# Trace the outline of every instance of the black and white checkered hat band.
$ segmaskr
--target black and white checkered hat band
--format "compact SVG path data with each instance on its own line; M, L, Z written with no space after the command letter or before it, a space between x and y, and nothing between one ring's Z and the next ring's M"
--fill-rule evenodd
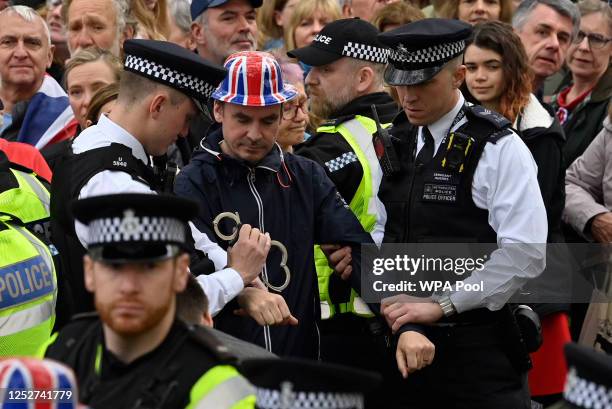
M465 48L465 41L461 40L456 42L438 45L414 51L409 51L403 48L401 44L391 51L389 59L393 62L412 64L417 64L443 62L461 53Z
M124 65L126 69L142 73L146 76L160 80L169 86L184 90L191 90L191 93L197 95L202 99L208 99L217 87L191 75L179 72L173 69L168 68L144 58L131 55L127 55Z
M314 392L292 392L289 394L283 394L279 391L260 388L257 388L256 396L257 402L257 407L261 409L317 409L321 408L330 409L363 409L364 405L363 396L358 394L342 393Z
M357 59L364 60L376 63L386 64L388 60L389 55L391 51L389 49L381 48L373 46L350 42L344 46L341 55Z
M90 241L89 245L99 245L117 243L142 242L185 243L185 224L178 219L159 217L149 217L147 216L139 217L131 215L130 216L106 218L93 220L89 225L89 235Z
M567 378L564 393L564 397L566 401L580 407L590 409L603 408L612 408L612 389L607 387L582 378L577 375L575 368L570 368Z

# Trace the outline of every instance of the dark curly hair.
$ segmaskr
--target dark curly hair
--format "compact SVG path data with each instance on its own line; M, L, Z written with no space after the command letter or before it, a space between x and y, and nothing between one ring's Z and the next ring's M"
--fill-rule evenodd
M500 99L500 113L513 122L528 103L532 87L533 75L525 50L519 37L514 32L510 25L499 21L482 22L474 27L473 34L467 44L494 51L502 57L502 66L505 88ZM468 95L468 99L475 100L472 95ZM464 91L468 89L465 85Z

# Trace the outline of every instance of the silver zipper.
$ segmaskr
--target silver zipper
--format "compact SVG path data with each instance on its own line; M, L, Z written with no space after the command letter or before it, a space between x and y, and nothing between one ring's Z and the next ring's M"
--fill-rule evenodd
M259 226L262 233L265 232L264 222L263 207L263 202L255 186L255 170L249 167L249 173L247 177L247 181L250 189L256 201L258 209ZM272 352L272 344L270 330L270 326L265 324L264 329L264 336L265 346L268 351ZM268 280L267 271L267 267L264 263L262 273L265 279Z

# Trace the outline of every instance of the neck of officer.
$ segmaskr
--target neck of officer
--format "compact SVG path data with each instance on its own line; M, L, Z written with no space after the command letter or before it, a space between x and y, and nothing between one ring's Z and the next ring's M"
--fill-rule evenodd
M15 104L22 101L29 101L38 90L42 84L43 79L42 78L34 84L30 84L22 86L12 84L3 81L0 87L0 98L4 105L4 112L11 112Z
M146 118L142 116L139 116L138 111L118 100L115 105L115 106L107 116L116 124L124 129L141 143L145 148L146 146L143 139L144 134L142 125L146 123Z
M103 324L104 339L107 350L113 353L118 359L127 364L152 351L162 343L169 333L174 321L176 307L174 303L164 317L153 327L147 330L137 334L120 334L105 324Z

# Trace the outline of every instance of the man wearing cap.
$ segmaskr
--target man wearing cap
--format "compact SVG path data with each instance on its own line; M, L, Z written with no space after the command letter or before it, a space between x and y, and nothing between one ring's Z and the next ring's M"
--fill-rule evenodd
M255 51L257 38L256 9L262 5L262 0L193 0L191 4L192 30L198 53L202 58L215 64L222 65L230 54L241 51Z
M388 210L383 242L392 243L436 242L441 243L497 243L498 248L489 255L481 270L476 270L462 282L466 284L483 281L482 291L466 291L464 287L413 303L406 294L383 300L381 310L393 331L399 336L396 356L399 369L406 380L401 387L404 407L419 408L442 407L467 408L529 408L530 404L526 381L528 358L507 303L510 297L524 284L541 273L545 264L545 247L547 232L547 219L537 179L537 169L528 149L502 116L478 106L467 104L458 89L466 75L461 56L472 27L457 20L425 19L379 35L379 40L392 49L384 80L396 88L404 112L393 124L394 147L400 166L391 176L383 178L378 195Z
M215 319L216 327L237 337L258 344L281 356L298 356L315 359L319 356L317 322L320 316L313 256L313 244L318 243L338 243L352 246L354 255L359 253L358 244L372 241L348 208L321 167L312 161L296 155L285 155L276 143L284 103L296 96L296 91L284 84L278 63L270 54L261 52L242 52L231 55L225 64L229 74L213 95L215 118L222 128L210 134L203 143L203 149L195 154L191 162L178 175L175 190L177 194L194 199L204 205L194 223L198 230L226 245L213 231L231 232L236 223L235 212L243 223L249 223L267 233L286 248L285 268L280 265L278 247L271 251L262 273L263 280L269 282L270 292L248 287L237 297L238 305L228 305ZM360 279L357 272L353 278Z
M184 136L191 120L202 111L210 94L225 75L225 69L209 64L193 53L173 43L148 40L130 40L125 43L126 58L120 84L120 91L115 108L109 116L102 116L97 124L84 131L72 144L72 152L57 169L52 186L51 211L54 242L60 251L69 278L78 312L89 311L93 308L92 301L83 284L82 259L87 241L87 231L81 223L75 222L66 205L73 199L113 193L130 192L152 193L166 190L149 166L149 155L165 154L169 145ZM261 233L254 229L251 236L240 237L235 247L229 265L233 267L208 276L203 276L199 279L211 302L211 312L216 312L257 276L265 257L255 245ZM201 234L195 244L197 249L207 254L220 253L227 263L227 253Z
M132 193L91 197L79 200L73 206L74 217L88 227L88 254L84 257L85 283L88 291L93 292L97 314L84 314L67 325L46 347L45 356L67 364L74 370L80 386L79 400L92 408L165 408L170 409L200 407L213 408L254 408L253 389L231 364L235 360L216 339L201 326L188 326L176 318L176 295L185 289L190 258L187 253L188 221L197 214L197 205L191 201L163 194L152 200L150 194ZM250 232L250 226L242 226L243 232ZM266 246L263 236L259 245Z
M398 112L398 106L383 88L383 75L389 52L377 39L379 32L372 24L360 19L342 19L330 23L317 35L309 46L291 51L287 54L313 67L306 78L307 91L310 96L310 112L326 121L317 129L317 133L297 149L296 153L313 160L322 166L363 226L378 244L382 241L386 214L377 194L382 174L371 136L378 130L370 106L375 105L381 122L389 125ZM322 338L322 359L346 364L370 367L380 362L379 356L364 352L372 350L373 338L369 329L370 320L359 319L374 316L350 286L329 268L326 258L319 248L315 253L323 322L320 327ZM363 358L356 362L354 356L372 357L373 362Z

